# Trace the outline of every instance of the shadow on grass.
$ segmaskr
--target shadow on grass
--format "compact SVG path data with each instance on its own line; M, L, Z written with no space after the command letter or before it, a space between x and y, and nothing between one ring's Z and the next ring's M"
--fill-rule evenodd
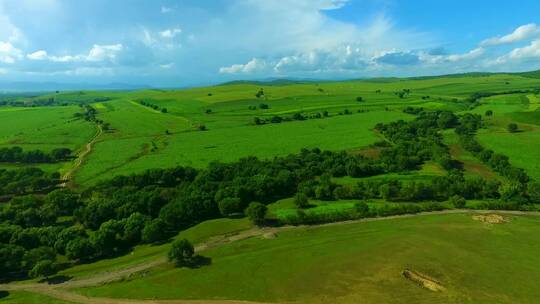
M7 297L11 294L7 291L0 291L0 299L2 299Z

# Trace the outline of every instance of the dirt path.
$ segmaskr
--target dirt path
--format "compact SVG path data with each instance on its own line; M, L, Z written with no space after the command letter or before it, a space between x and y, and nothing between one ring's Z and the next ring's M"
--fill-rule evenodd
M73 183L72 179L74 174L80 167L83 163L88 155L92 152L93 146L97 140L103 132L102 126L97 125L98 130L91 140L85 145L85 149L79 154L72 167L61 177L64 182L60 186L65 187Z
M50 285L43 283L21 284L0 284L0 290L13 291L21 290L38 293L63 300L84 304L262 304L259 302L218 300L143 300L113 299L88 297L75 293L69 289L95 286L109 283L126 278L133 274L167 263L167 259L163 257L152 261L109 272L99 273L87 278L77 279L54 285ZM305 226L294 226L255 228L232 235L218 236L212 238L205 242L195 246L195 251L199 252L218 247L238 241L254 237L264 237L268 235L291 230L308 227L320 227L353 224L354 223L379 221L431 215L456 214L466 213L475 214L531 215L536 216L540 216L540 212L505 211L483 210L474 210L461 209L457 210L449 210L392 216L376 218L371 218L333 223Z

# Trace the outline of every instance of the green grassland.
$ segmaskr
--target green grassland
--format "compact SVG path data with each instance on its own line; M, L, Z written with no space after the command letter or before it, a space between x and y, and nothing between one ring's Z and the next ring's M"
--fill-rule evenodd
M534 303L540 295L536 283L540 277L540 272L536 271L540 266L540 245L536 241L540 226L539 218L515 216L506 224L492 225L473 220L470 214L420 216L380 221L297 229L280 233L274 239L252 238L202 252L203 255L212 259L212 265L195 269L181 268L164 265L153 269L143 277L86 289L78 291L90 296L149 299L235 299L273 302L330 303ZM430 292L403 278L401 273L405 268L419 271L437 280L447 289L443 292Z
M509 121L519 122L527 126L535 126L540 119L538 115L538 96L530 93L500 95L483 98L480 106L470 110L464 100L474 93L483 92L496 93L540 88L540 80L513 74L487 74L483 75L461 75L412 79L380 79L338 82L266 84L244 82L208 87L178 90L106 91L61 92L35 97L20 97L18 101L27 102L52 99L66 106L18 107L0 107L0 120L7 122L0 132L0 146L21 146L26 149L36 148L47 151L57 147L67 147L80 152L98 131L93 123L73 118L74 113L83 111L79 104L90 105L98 111L97 118L109 124L111 128L99 136L74 176L76 184L87 186L114 175L135 173L150 168L161 168L182 165L201 167L213 161L233 161L246 156L265 158L297 152L301 149L315 147L332 150L358 150L380 139L372 130L376 123L413 118L401 110L408 106L450 110L458 112L470 111L482 114L489 108L495 113L491 120L490 131L501 131ZM331 117L256 126L253 122L255 117L269 119L274 116L290 117L297 112L308 116L327 111ZM39 165L48 171L65 170L70 164ZM411 93L400 99L395 93L408 88ZM158 110L139 104L140 100L158 106ZM261 88L265 97L254 97ZM350 111L352 115L338 115L346 109ZM264 110L258 106L265 103L270 107ZM208 131L199 131L199 125L204 125ZM2 168L15 166L0 164ZM162 113L161 108L166 108L168 113ZM535 131L534 127L526 127L527 130ZM362 102L355 101L360 95Z
M401 79L379 79L336 82L270 84L242 82L209 87L175 90L107 91L63 92L34 97L22 96L16 100L24 103L52 99L63 105L26 107L0 106L0 147L20 146L27 150L38 149L47 151L64 146L84 156L74 174L74 183L84 190L102 180L155 168L186 166L202 168L214 161L231 162L250 155L266 159L298 152L304 148L343 151L377 158L381 148L372 144L385 140L374 128L375 124L412 119L416 116L402 112L407 107L480 114L485 124L475 137L485 147L508 156L512 165L525 169L531 178L540 180L540 97L529 90L540 88L540 79L514 74L487 74ZM540 295L537 285L540 275L540 245L537 241L540 230L540 217L510 215L507 223L492 225L473 220L471 214L444 214L434 214L307 227L280 228L276 237L254 237L207 247L198 253L211 260L211 264L195 268L176 268L164 260L171 246L169 242L156 245L139 245L116 256L63 269L58 274L74 281L161 260L151 269L118 281L76 290L83 295L116 298L151 299L248 300L266 302L329 303L535 303ZM223 218L203 222L179 233L176 237L199 245L257 229L245 218ZM434 161L426 161L418 170L360 178L346 177L331 179L337 185L351 185L359 182L397 180L404 183L426 182L449 173ZM467 178L478 177L508 182L462 147L453 129L447 129L442 135L453 159L459 161ZM352 200L321 201L311 200L305 214L326 214L348 212L360 201ZM438 280L446 289L442 292L431 292L402 277L404 269L415 270ZM291 197L268 205L268 219L283 219L298 212ZM6 303L65 303L27 292L13 292L0 300ZM254 117L269 121L274 115L289 119L297 112L309 117L327 111L328 117L255 125ZM97 110L96 120L106 122L107 128L74 116L85 111L85 105ZM35 165L48 171L66 172L79 161ZM370 208L408 204L374 199L366 202ZM482 98L471 104L470 96L476 93L501 94ZM507 130L508 123L517 123L520 131L512 134ZM0 168L20 168L27 164L0 164ZM465 206L473 209L484 202L469 200ZM396 95L405 89L411 91L402 98ZM450 209L454 207L448 202L438 202ZM262 89L265 95L258 98L254 95ZM492 116L485 116L487 110L494 111ZM59 262L68 262L62 255Z
M73 302L69 302L38 294L24 291L11 291L4 297L0 297L0 302L8 304L67 304L74 304Z

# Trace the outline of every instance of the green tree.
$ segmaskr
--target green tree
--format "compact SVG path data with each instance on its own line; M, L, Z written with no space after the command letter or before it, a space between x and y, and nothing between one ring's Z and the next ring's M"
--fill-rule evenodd
M248 217L253 223L257 225L261 225L264 224L267 210L267 207L263 204L256 202L252 202L245 211L245 212Z
M536 204L540 203L540 182L529 182L527 186L527 193L531 201L531 202Z
M71 260L86 260L91 258L94 254L95 250L93 245L88 238L80 237L70 241L67 243L65 251L67 257Z
M166 225L162 219L157 218L147 223L142 231L142 240L146 243L153 243L165 240L168 237L165 231Z
M34 278L43 277L47 278L52 275L56 273L56 268L53 261L49 260L44 260L39 262L30 270L29 275L30 277Z
M451 197L449 201L455 208L461 209L466 207L466 201L464 197L457 195L455 195Z
M171 248L168 253L168 258L170 262L174 262L176 266L187 266L193 263L194 248L192 244L186 239L180 239L174 241L171 246Z
M493 111L492 110L488 110L485 112L485 116L488 117L494 116L493 115Z
M229 216L235 213L237 213L241 212L242 208L241 200L238 198L236 198L227 197L219 201L218 205L220 212L223 216Z

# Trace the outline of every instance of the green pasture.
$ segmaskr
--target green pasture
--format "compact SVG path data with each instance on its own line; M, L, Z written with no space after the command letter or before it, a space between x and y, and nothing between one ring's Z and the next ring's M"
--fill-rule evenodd
M304 227L278 233L275 238L251 238L201 252L203 256L211 259L211 265L194 268L175 268L169 264L156 267L144 276L90 288L80 289L80 293L90 296L142 299L229 299L274 302L329 303L535 303L540 295L537 285L540 275L540 244L536 241L540 230L540 219L536 217L518 216L507 216L509 222L502 224L487 224L473 219L471 214L449 214L445 215L430 215L316 227ZM438 292L429 291L404 278L401 273L406 269L417 271L438 281L446 290Z

